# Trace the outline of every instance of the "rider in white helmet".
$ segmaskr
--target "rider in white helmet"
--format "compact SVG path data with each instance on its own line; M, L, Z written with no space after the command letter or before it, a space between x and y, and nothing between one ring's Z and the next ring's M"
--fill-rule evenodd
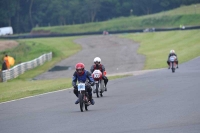
M108 80L108 78L103 74L105 70L104 64L103 66L101 63L101 59L99 57L95 57L94 60L94 65L92 65L90 70L92 74L94 71L94 70L98 70L97 69L101 71L103 75L102 77L104 81L105 85L105 91L107 91L107 87L106 87Z
M168 69L170 69L170 61L169 60L171 56L176 56L177 60L176 59L177 69L178 67L178 58L176 54L175 55L175 50L170 50L170 52L168 56L167 65L168 63Z

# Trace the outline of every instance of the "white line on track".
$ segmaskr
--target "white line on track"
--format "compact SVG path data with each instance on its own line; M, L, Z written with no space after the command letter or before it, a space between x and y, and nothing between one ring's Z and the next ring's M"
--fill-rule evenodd
M21 100L35 97L49 94L58 92L65 91L69 89L73 89L71 88L66 88L66 89L55 91L45 93L32 96L30 96L18 99L4 102L0 103L0 105L3 104L12 102Z
M108 76L112 76L123 75L127 75L125 74L129 75L127 74L136 75L134 76L144 74L150 72L158 70L167 69L165 68L160 68L162 69L157 69L145 70L135 71L129 72L119 73L107 75ZM4 102L0 103L0 105L3 104L12 102L21 100L35 97L49 94L58 92L65 91L69 89L73 89L71 88L66 88L66 89L55 91L50 92L37 95L26 97L14 100ZM198 58L200 58L200 56L199 56L195 58L190 60L190 61L194 60Z
M145 73L157 70L161 70L159 69L153 69L151 70L145 70L135 71L129 72L119 73L107 75L107 76L111 76L124 75L136 75L134 76L139 75L140 75ZM49 94L59 92L68 90L69 89L73 89L71 88L66 88L66 89L55 91L45 93L32 96L30 96L18 99L4 102L0 103L0 105L3 104L4 104L17 101L26 99L40 96ZM162 67L161 69L163 69Z

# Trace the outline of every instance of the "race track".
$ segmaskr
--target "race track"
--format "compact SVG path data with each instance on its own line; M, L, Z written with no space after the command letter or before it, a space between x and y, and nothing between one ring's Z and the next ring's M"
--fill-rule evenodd
M0 133L81 133L159 133L200 133L200 68L199 70L200 62L200 57L183 64L179 65L179 69L174 73L167 69L162 69L135 76L132 76L120 79L112 80L108 83L108 92L105 92L103 98L99 98L93 97L97 104L89 107L89 111L80 113L79 106L74 104L76 98L72 92L72 90L66 90L16 101L0 104Z
M96 36L91 36L85 37L75 40L76 43L81 45L82 46L82 50L76 54L68 58L63 60L55 65L53 68L46 72L34 78L34 79L41 80L45 79L62 78L71 78L75 70L75 65L79 62L83 62L85 65L87 70L90 70L90 68L93 64L93 62L94 58L98 56L102 59L102 63L106 68L107 73L110 74L126 72L134 71L138 70L142 70L144 65L145 60L145 56L137 54L137 49L138 51L139 44L133 41L128 39L120 38L114 35L105 36L99 35L94 35Z

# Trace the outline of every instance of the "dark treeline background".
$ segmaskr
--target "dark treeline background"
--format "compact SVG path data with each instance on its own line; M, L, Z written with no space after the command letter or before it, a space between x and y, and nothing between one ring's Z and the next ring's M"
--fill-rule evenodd
M21 33L30 32L33 27L40 26L51 26L62 25L79 24L91 22L103 21L122 16L128 16L132 15L137 16L145 15L155 13L172 9L176 8L182 5L188 5L198 3L200 3L200 0L0 0L0 27L12 26L14 30L14 33Z

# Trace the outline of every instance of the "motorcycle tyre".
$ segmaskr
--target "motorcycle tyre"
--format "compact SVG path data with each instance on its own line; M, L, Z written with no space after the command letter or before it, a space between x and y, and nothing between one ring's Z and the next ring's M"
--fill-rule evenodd
M96 94L98 99L99 97L99 91L98 90L99 86L100 85L96 84Z
M84 108L85 105L83 99L83 95L81 94L79 94L79 99L80 109L82 113Z

